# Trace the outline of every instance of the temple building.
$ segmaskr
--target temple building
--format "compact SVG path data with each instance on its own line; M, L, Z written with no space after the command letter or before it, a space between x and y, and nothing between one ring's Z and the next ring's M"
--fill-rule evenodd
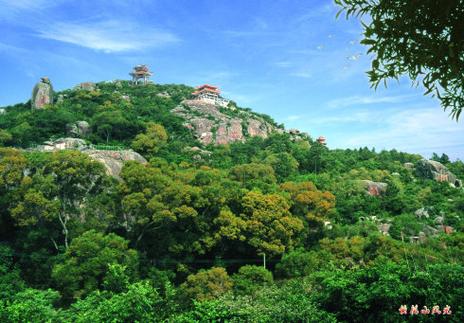
M225 107L229 104L229 100L225 99L220 96L220 91L218 87L210 85L205 84L197 87L195 92L191 93L193 94L195 100L203 101L204 102Z
M133 71L128 75L131 75L133 84L139 84L139 81L143 82L141 83L145 85L149 82L150 75L152 77L152 73L149 69L147 65L138 65L133 68Z
M321 144L322 145L326 145L326 138L322 136L321 136L317 138L317 142Z

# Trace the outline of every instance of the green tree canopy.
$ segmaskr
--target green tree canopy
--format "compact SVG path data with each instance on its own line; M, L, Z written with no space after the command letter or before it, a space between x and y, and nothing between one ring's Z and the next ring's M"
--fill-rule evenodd
M368 52L375 55L369 75L372 86L377 87L379 83L388 79L397 79L403 75L407 75L416 83L422 82L426 90L425 94L437 95L441 102L444 109L450 109L451 116L458 119L464 106L464 25L462 17L464 16L464 4L462 0L433 0L411 1L367 0L334 0L348 16L368 15L367 23L363 23L364 31L364 38L361 43L370 47Z
M111 233L107 235L91 230L74 239L65 253L63 262L56 265L53 269L52 275L63 294L67 298L79 298L102 286L103 280L109 269L111 264L118 264L126 266L125 272L132 278L137 275L138 267L138 256L136 251L128 248L128 242L115 234Z

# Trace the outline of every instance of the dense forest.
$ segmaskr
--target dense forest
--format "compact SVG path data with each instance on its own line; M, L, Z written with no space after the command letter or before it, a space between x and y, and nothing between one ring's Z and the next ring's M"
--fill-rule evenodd
M418 168L424 157L394 150L377 152L368 148L331 150L309 136L297 139L288 132L276 132L264 138L258 136L224 145L202 145L184 125L185 120L170 112L190 95L193 89L183 85L157 85L134 86L124 81L98 83L94 89L72 89L55 93L53 103L41 109L31 109L31 102L5 107L0 120L0 322L401 322L410 319L416 322L464 322L464 190L456 185L428 177ZM44 142L69 136L69 124L85 120L91 129L81 138L94 146L104 145L110 149L131 149L141 154L149 163L126 161L118 178L108 176L103 165L78 150L42 151L36 147ZM464 179L464 162L451 160L444 154L434 154L433 160L442 164L458 178ZM227 112L239 116L243 109L235 106ZM429 309L429 315L414 314L415 304L418 311ZM383 189L371 191L367 187L376 183ZM259 116L280 128L268 115ZM407 315L401 316L401 305L407 305Z

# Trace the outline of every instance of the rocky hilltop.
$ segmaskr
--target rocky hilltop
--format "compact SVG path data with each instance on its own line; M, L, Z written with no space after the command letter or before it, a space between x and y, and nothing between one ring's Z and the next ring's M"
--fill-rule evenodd
M108 142L113 139L119 142L126 140L131 140L134 135L133 131L115 138L114 133L124 133L125 131L117 128L124 127L133 130L140 130L144 126L140 123L157 119L164 127L167 119L172 123L174 117L179 118L181 126L188 130L201 145L222 145L234 142L244 142L247 138L254 137L268 138L272 133L286 133L295 141L308 139L309 135L295 129L285 130L283 125L279 125L270 117L238 106L235 102L221 97L219 88L212 86L206 86L207 93L186 85L164 85L149 83L142 85L137 85L127 81L118 80L95 83L91 82L83 82L70 89L54 93L49 78L42 78L34 89L34 95L30 103L33 111L39 109L45 114L54 109L81 117L68 121L57 133L53 133L54 138L71 137L86 139L92 142L98 141L97 135ZM29 138L36 144L40 144L51 138ZM127 126L116 124L123 119L127 119ZM177 136L178 127L171 135ZM60 122L49 120L56 125Z
M261 117L248 111L240 110L234 107L220 107L216 105L198 100L185 100L171 112L185 119L185 127L192 130L196 138L202 143L206 145L213 143L216 144L225 144L236 141L243 141L248 137L258 136L266 139L272 132L278 132L282 134L283 130L266 121Z

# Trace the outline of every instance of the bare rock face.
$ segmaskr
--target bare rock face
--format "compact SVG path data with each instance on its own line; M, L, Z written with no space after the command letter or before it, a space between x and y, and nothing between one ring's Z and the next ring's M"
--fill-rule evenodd
M214 125L213 121L205 118L201 118L197 117L191 120L190 119L191 128L194 130L194 134L199 138L201 142L207 145L208 144L212 143L213 139L213 134L212 130Z
M253 114L248 112L231 109L225 111L220 109L218 106L197 100L184 100L181 105L172 110L173 113L187 120L184 126L192 130L195 136L204 144L217 144L221 145L230 143L236 141L245 141L245 131L250 137L259 136L265 138L272 132L277 130L277 128Z
M389 231L391 227L391 223L382 223L377 226L379 231L384 235L389 235Z
M61 138L59 139L45 142L43 146L38 146L37 148L42 151L47 151L51 152L61 150L69 149L82 150L87 148L87 145L85 141L81 139L75 138Z
M430 216L429 210L430 211L432 211L428 208L424 207L421 208L416 210L414 213L418 218L423 218L421 217L429 218Z
M266 139L270 131L269 131L266 124L258 120L252 119L250 121L249 119L247 130L249 135L253 137L254 136L258 136Z
M35 86L33 90L33 93L31 103L33 109L40 109L44 107L45 105L52 104L53 102L53 89L50 80L46 77L42 77L40 81Z
M241 141L244 139L242 126L241 124L241 120L237 119L232 119L229 124L220 124L216 132L216 139L215 144L226 144L233 141Z
M446 182L450 183L453 187L462 187L462 181L458 179L455 175L448 170L446 166L437 161L431 160L421 159L416 165L416 175L420 177L425 178L433 179L439 182Z
M77 121L77 122L70 124L66 125L68 135L75 137L84 137L91 133L91 129L89 123L86 121Z
M227 126L223 124L221 124L218 128L216 132L216 143L219 144L227 144L228 142L228 135Z
M136 161L145 164L147 163L146 159L138 153L131 150L123 150L119 151L109 150L83 150L82 152L88 155L93 159L100 162L105 166L107 174L114 177L119 178L120 173L123 166L126 161Z
M87 155L94 160L102 163L105 167L107 174L114 177L119 178L120 173L125 161L137 161L143 164L147 163L146 159L138 153L131 150L102 150L94 149L92 145L87 145L84 140L77 138L61 138L54 141L45 142L43 146L38 146L36 149L40 151L49 152L72 149L73 150L78 150Z
M387 183L379 182L375 182L368 180L359 180L360 184L366 189L367 194L368 194L372 196L379 196L387 191L388 184Z

